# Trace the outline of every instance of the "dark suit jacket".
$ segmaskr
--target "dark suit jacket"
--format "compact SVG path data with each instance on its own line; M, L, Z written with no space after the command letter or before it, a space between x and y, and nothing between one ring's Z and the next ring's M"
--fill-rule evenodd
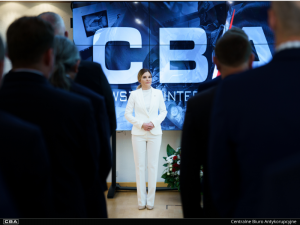
M206 90L212 87L217 85L222 80L221 76L219 76L217 77L212 80L206 81L202 83L199 84L197 92L199 93L204 90Z
M99 137L101 150L99 159L99 180L89 192L88 204L88 217L99 218L107 217L106 208L106 204L105 199L103 196L103 192L107 190L106 179L110 171L112 164L111 158L110 135L110 130L108 116L106 110L105 102L104 97L81 85L71 81L71 92L79 94L91 100L94 110ZM98 199L98 201L95 200Z
M297 69L300 59L300 49L282 50L275 54L271 62L261 67L237 75L233 75L223 80L217 93L212 118L209 165L211 189L215 204L222 217L257 217L261 199L259 194L262 182L262 171L270 164L284 157L300 152L299 134L300 130L300 108L298 103L300 94L300 77Z
M52 197L50 162L49 156L40 130L38 127L23 121L0 110L0 172L1 170L4 183L7 187L12 197L14 205L22 218L45 218L54 216L54 211Z
M17 210L13 200L12 197L11 193L10 193L4 180L3 179L2 175L0 175L0 200L1 198L0 205L0 218L20 218L20 214Z
M100 152L99 167L99 171L101 179L103 183L103 191L106 191L107 189L106 179L111 169L111 158L110 135L110 130L108 116L106 110L105 100L104 97L89 89L81 85L71 81L71 92L73 92L83 96L87 98L91 101L94 111L99 138L101 151Z
M105 101L107 109L107 114L109 118L110 129L112 134L114 133L117 127L116 118L114 98L112 92L111 88L105 75L102 70L101 65L97 63L88 61L81 61L79 68L79 70L75 79L75 82L80 84L88 88L101 95L105 98Z
M300 181L299 177L300 171L300 154L296 153L282 159L266 167L265 171L262 171L263 177L262 190L261 195L262 203L260 204L259 213L260 213L259 217L268 218L299 218L299 214L300 188Z
M215 95L216 87L211 87L210 89L204 90L188 100L186 114L182 132L181 153L180 183L182 204L184 216L186 218L195 218L206 217L211 218L215 216L210 195L210 191L208 187L208 178L207 157L209 137L209 124L214 97ZM201 195L200 170L201 164L203 167L204 174L203 179L203 209L200 207Z
M52 170L55 206L58 212L57 217L86 217L85 196L84 192L94 184L98 169L98 164L97 160L99 153L99 144L93 110L90 101L78 95L54 88L48 82L43 76L27 72L10 72L4 78L0 92L0 109L4 110L24 120L37 125L41 128L49 153Z

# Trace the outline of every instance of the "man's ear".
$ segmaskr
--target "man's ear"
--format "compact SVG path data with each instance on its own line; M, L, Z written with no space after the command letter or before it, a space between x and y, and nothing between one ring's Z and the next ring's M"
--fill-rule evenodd
M43 60L44 58L44 64L48 66L53 66L54 64L54 52L53 48L49 48L44 54Z
M68 38L68 31L66 30L64 34L65 37Z
M54 51L54 49L50 48L44 53L42 60L40 61L42 62L45 69L47 68L47 71L44 71L44 75L48 80L50 77L52 72L53 72L55 60Z
M248 63L249 70L250 69L254 68L253 67L253 62L255 58L254 54L252 53L249 58Z
M78 70L81 60L77 60L76 64L74 66L74 71L77 75L78 71Z
M216 66L219 72L221 70L221 66L219 61L215 55L213 58L213 61Z
M275 32L276 28L277 30L278 25L278 21L275 14L274 9L273 11L272 6L268 11L268 24L272 31Z

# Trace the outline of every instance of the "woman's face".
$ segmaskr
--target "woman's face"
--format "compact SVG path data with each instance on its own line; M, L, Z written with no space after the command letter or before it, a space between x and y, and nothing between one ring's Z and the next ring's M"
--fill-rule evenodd
M140 81L138 82L140 82L142 86L143 87L141 88L146 90L150 88L152 83L152 77L150 73L149 72L145 72L142 76Z

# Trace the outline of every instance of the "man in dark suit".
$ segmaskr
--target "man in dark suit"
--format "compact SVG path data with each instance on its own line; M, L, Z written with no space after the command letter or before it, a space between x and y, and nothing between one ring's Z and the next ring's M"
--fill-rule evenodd
M104 96L106 104L107 109L107 113L109 117L109 121L111 133L111 135L115 132L117 127L116 118L114 98L112 92L111 88L105 75L102 69L100 64L98 63L87 61L82 61L79 66L79 70L75 80L78 83L89 88L95 92L103 96Z
M8 55L12 63L13 68L5 77L0 92L0 109L8 112L24 120L37 125L40 127L44 137L50 158L54 196L54 201L57 212L57 217L86 217L85 195L87 190L93 186L98 172L98 164L97 159L99 154L99 142L92 107L89 100L73 94L52 87L47 80L53 70L54 56L53 52L54 34L54 30L50 24L37 17L22 17L11 24L7 31L7 41Z
M88 217L93 218L107 218L106 200L103 192L107 190L107 185L106 180L108 176L111 169L112 164L111 157L110 138L108 118L106 111L104 98L96 93L85 87L72 81L71 84L71 92L73 92L83 96L91 100L95 112L95 116L99 137L101 144L101 152L99 156L99 179L97 179L95 185L90 189L88 194L86 198L87 206L87 213Z
M74 82L80 61L80 56L76 46L68 39L62 36L56 36L54 48L55 52L55 63L56 67L50 79L51 84L59 88L63 88L72 92L88 98L91 102L94 110L94 114L100 142L100 154L98 159L99 163L99 176L94 186L89 191L89 193L86 199L87 203L87 209L88 217L97 218L107 218L106 203L103 191L107 190L106 180L111 168L110 130L108 116L106 110L104 97L81 85Z
M218 216L212 203L210 189L208 185L209 175L209 171L207 167L207 160L209 136L209 125L213 103L217 85L199 93L195 96L189 99L186 112L182 135L181 154L181 170L180 179L181 195L184 217L187 218L208 217L210 218ZM221 73L222 79L228 76L248 69L252 67L253 57L251 53L251 45L245 32L238 28L233 28L225 33L216 44L214 62ZM201 195L200 168L203 165L203 209L200 207Z
M300 131L300 109L298 105L300 93L299 85L300 77L297 70L300 60L300 9L299 2L272 2L268 15L269 23L274 32L276 51L272 59L268 64L236 76L230 77L222 82L218 90L212 115L211 134L209 153L210 184L214 202L220 215L224 217L246 218L258 217L261 200L262 175L267 166L293 154L299 153L300 149L299 135ZM293 217L299 217L299 213Z
M69 71L68 73L70 77L71 87L70 91L78 94L90 99L93 106L97 127L98 132L101 145L100 163L100 167L99 174L102 180L101 182L104 190L105 192L107 189L106 179L111 169L111 158L110 135L110 129L108 120L108 116L106 110L104 97L89 89L73 81L76 77L76 71L78 71L78 67L73 67L74 71Z
M81 61L79 66L79 70L76 77L75 82L80 84L88 88L104 97L105 99L107 114L109 118L110 129L111 135L115 132L117 127L116 118L114 98L112 92L110 85L99 63L92 62L88 61ZM37 16L51 23L55 31L56 35L68 37L68 32L66 31L64 22L62 18L58 14L51 12L45 12Z
M23 217L49 217L54 216L54 211L52 199L52 191L51 182L50 163L48 153L45 147L44 140L38 127L23 121L0 110L0 158L1 184L0 193L1 195L0 218ZM4 45L0 36L0 78L3 72L4 62ZM28 202L32 203L29 206Z

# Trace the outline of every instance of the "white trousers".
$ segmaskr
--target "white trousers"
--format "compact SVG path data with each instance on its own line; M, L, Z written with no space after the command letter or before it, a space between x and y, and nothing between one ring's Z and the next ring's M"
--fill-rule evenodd
M136 181L138 201L138 206L146 206L144 205L154 206L157 176L159 155L162 137L162 135L155 135L151 134L148 130L145 135L132 135L132 141L134 157L136 172ZM146 189L145 173L146 169L146 154L147 152L148 168L148 194L147 196Z

